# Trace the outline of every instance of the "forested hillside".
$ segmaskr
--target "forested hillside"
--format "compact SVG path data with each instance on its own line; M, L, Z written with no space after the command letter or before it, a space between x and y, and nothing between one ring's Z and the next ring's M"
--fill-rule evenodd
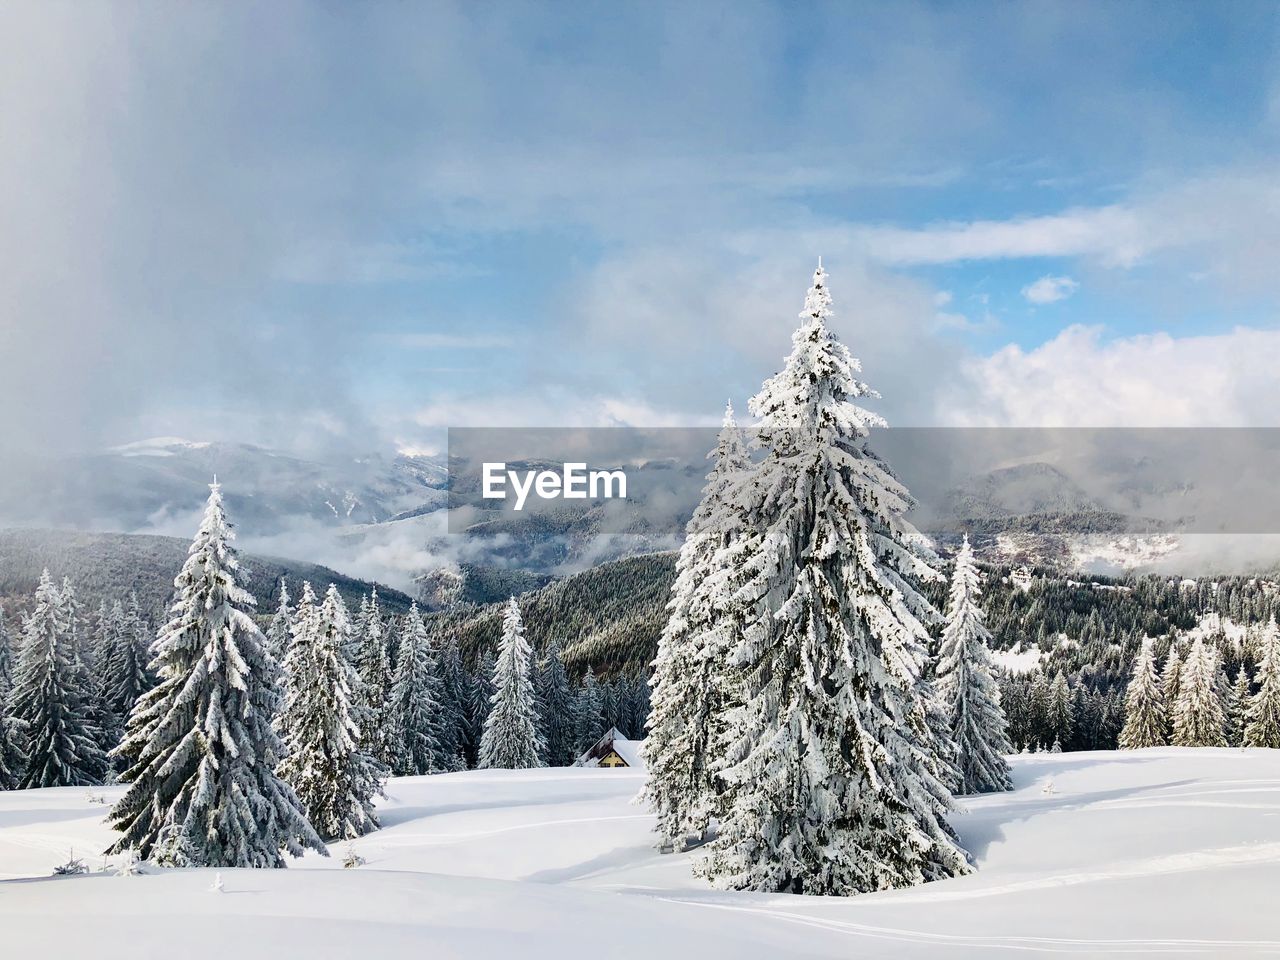
M601 675L647 671L665 621L667 600L674 574L675 554L670 552L643 555L601 565L550 584L520 598L527 636L537 651L553 638L560 641L566 666L576 674L590 666ZM466 605L428 615L428 627L440 637L456 639L467 659L495 646L501 633L501 603L480 606Z

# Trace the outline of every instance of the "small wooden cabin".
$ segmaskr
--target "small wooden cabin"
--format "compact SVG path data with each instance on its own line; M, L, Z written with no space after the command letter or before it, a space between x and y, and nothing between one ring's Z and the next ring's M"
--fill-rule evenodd
M584 753L573 765L580 767L628 768L642 768L640 757L640 747L643 742L625 739L616 728L611 728L595 745Z

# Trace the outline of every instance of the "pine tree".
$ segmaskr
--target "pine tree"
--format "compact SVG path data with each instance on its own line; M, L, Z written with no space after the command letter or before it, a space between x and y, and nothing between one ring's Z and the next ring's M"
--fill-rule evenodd
M1069 685L1063 673L1059 670L1048 690L1048 697L1046 705L1046 721L1047 725L1045 742L1056 741L1060 746L1070 741L1074 729L1075 717L1074 703Z
M698 870L719 887L835 896L904 886L969 872L968 860L944 819L951 799L940 775L944 768L921 670L936 612L908 579L938 579L924 539L901 518L911 503L908 493L865 444L871 428L884 421L850 402L875 393L853 376L860 367L827 327L830 305L825 273L818 267L786 365L751 401L765 458L734 491L742 530L716 560L742 577L738 596L760 598L747 613L733 652L735 705L727 713L718 774L726 784L719 830Z
M601 683L600 688L602 707L603 724L606 730L618 728L619 706L617 684L615 680Z
M439 739L440 697L435 661L416 602L402 620L399 654L389 707L395 759L393 768L397 775L409 776L442 772L441 751Z
M531 673L531 650L525 635L518 602L511 596L504 614L502 636L495 665L493 684L495 690L481 740L479 767L483 769L523 769L543 766L541 756L546 747L540 733L536 699Z
M1197 636L1180 672L1178 685L1179 691L1173 713L1174 732L1173 745L1192 747L1225 747L1223 710L1216 686L1217 658L1212 648L1206 645L1202 637Z
M1248 719L1248 708L1252 699L1251 679L1247 670L1242 662L1240 667L1230 700L1232 711L1228 719L1229 734L1228 738L1230 746L1244 746L1244 734Z
M1054 740L1050 724L1049 709L1052 696L1051 682L1043 669L1037 669L1031 686L1029 707L1031 736L1030 744L1034 753L1045 748Z
M490 701L494 691L492 683L495 662L493 650L489 649L478 655L475 670L468 674L466 688L467 727L466 752L469 767L474 767L478 764L479 750L484 726L490 707Z
M938 688L950 712L951 736L957 748L957 767L960 774L960 793L969 794L1012 789L1009 766L1003 755L1013 752L1007 733L1007 721L1001 706L998 686L993 677L989 646L991 636L986 627L978 600L980 596L980 576L967 535L956 559L947 613L947 622L942 637L938 670Z
M325 841L357 838L377 828L372 798L381 793L382 767L364 750L351 699L354 672L342 651L352 631L346 608L335 586L331 584L321 605L313 613L314 599L309 582L304 584L301 606L308 608L305 617L299 616L285 661L286 697L280 721L286 744L286 754L278 773L293 788L310 823Z
M136 702L152 686L148 668L148 653L145 635L139 643L142 625L135 596L131 598L128 612L118 600L113 605L110 618L113 624L112 641L107 656L104 671L107 678L106 695L111 713L122 720L130 715Z
M1224 718L1223 733L1226 746L1241 746L1243 737L1242 706L1235 687L1228 678L1221 658L1219 658L1215 682L1216 691L1220 701Z
M1154 652L1151 644L1143 644L1135 660L1132 677L1127 688L1125 702L1125 723L1120 735L1119 745L1121 749L1138 749L1165 745L1169 724L1163 693L1155 668Z
M12 710L24 733L21 749L27 760L20 784L22 788L89 785L99 782L106 763L97 742L97 730L91 724L84 672L77 662L68 615L72 610L54 584L46 568L41 575L32 611L26 621L12 696Z
M91 714L100 732L97 742L104 755L120 742L128 709L117 710L112 701L113 676L112 671L113 659L118 656L117 649L122 640L124 612L119 600L109 605L104 599L99 605L90 659L94 666L85 682L89 700L93 707Z
M251 614L254 599L239 583L239 566L218 483L213 483L200 527L177 577L170 621L161 629L153 647L158 684L139 699L127 723L125 740L114 753L128 764L120 779L132 785L110 813L110 822L124 834L109 852L136 850L140 858L166 864L217 867L284 867L282 850L298 857L306 847L327 854L292 789L275 774L283 750L270 722L276 696L267 686L273 663Z
M1171 645L1169 649L1161 675L1161 683L1164 700L1169 715L1170 731L1170 738L1172 735L1173 711L1179 695L1180 678L1182 670L1182 661L1176 646Z
M1260 638L1261 657L1257 677L1259 688L1248 702L1244 735L1244 746L1251 747L1280 748L1280 631L1273 616L1264 629Z
M546 766L555 767L570 766L575 759L574 702L573 692L564 663L559 642L553 638L547 645L538 678L539 713L542 720L542 733L545 749L543 759Z
M376 586L369 596L363 599L355 631L357 655L356 663L361 683L366 748L381 763L390 767L394 759L388 712L393 676L387 647L386 634L378 604Z
M467 769L466 751L467 723L466 694L467 690L466 675L456 640L449 639L441 645L436 660L440 709L440 717L438 737L441 762L446 771L458 771Z
M118 743L118 724L112 714L107 702L106 678L92 634L87 625L73 584L69 577L64 577L58 592L58 600L61 620L65 627L65 640L72 652L77 686L80 691L86 732L92 737L98 748L90 774L92 782L101 783L107 778L110 768L107 753Z
M629 677L630 697L630 729L625 731L629 738L640 740L645 739L648 720L651 709L650 690L647 678L643 675Z
M592 669L589 666L575 698L574 711L575 759L589 749L597 744L607 731L603 714L603 699L599 684Z
M21 733L18 722L10 713L7 697L0 698L0 791L16 789L21 781L26 759L21 746Z
M14 653L12 641L6 622L3 604L0 604L0 699L7 700L13 684L14 662Z
M22 746L22 734L19 723L12 713L12 697L13 675L12 648L4 616L3 606L0 604L0 790L16 789L20 782L26 761Z
M727 659L735 628L731 591L727 589L727 571L717 563L717 554L731 541L734 532L733 489L746 475L751 462L731 408L728 404L715 448L708 456L714 461L700 502L689 523L677 563L667 623L660 638L651 681L653 707L643 748L645 767L650 772L642 795L656 815L660 845L678 846L685 837L704 832L722 788L712 775L712 751L719 739L726 702Z
M283 664L291 643L293 612L286 577L281 577L279 583L279 602L266 631L267 651L277 665Z

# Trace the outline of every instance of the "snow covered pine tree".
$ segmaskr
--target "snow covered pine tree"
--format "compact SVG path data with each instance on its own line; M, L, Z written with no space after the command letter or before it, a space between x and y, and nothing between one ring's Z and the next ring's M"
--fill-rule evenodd
M1261 659L1257 675L1259 689L1249 702L1244 733L1244 745L1248 747L1280 748L1280 630L1273 616L1264 629L1261 640Z
M110 823L124 834L109 852L136 850L140 858L171 865L223 867L284 867L283 850L297 857L307 847L328 855L291 789L275 773L283 749L271 726L271 712L277 696L265 686L272 666L264 638L248 612L255 600L238 583L239 567L217 480L212 484L203 519L177 578L170 618L152 647L158 684L139 699L127 723L125 740L114 753L128 764L120 779L131 786L109 814Z
M480 746L479 767L483 769L519 769L541 767L545 743L541 736L536 697L531 676L531 649L526 639L517 601L511 596L504 614L503 629L494 670L494 691Z
M26 756L25 770L19 785L23 788L86 785L96 783L105 767L105 759L96 742L97 731L90 722L85 673L79 668L69 626L65 618L69 612L47 569L42 572L34 599L34 608L26 620L12 694L12 711L22 730L21 752Z
M643 747L645 765L649 775L642 796L656 815L659 847L679 849L689 836L703 836L721 790L712 778L712 752L724 714L727 659L735 631L732 611L724 609L729 598L725 569L718 565L717 553L731 541L735 525L730 505L733 501L733 486L744 479L751 463L732 409L728 404L715 450L707 455L714 461L700 503L686 527L686 537L678 558L667 623L660 638L652 675L652 708Z
M884 421L850 402L875 393L853 376L860 367L826 325L831 313L825 274L819 265L784 367L751 402L765 459L735 491L743 529L716 561L744 573L740 596L759 597L737 641L731 684L741 689L741 703L728 711L718 773L727 787L720 829L698 869L720 888L839 895L907 886L969 872L969 861L944 818L950 802L935 737L917 721L923 714L918 672L929 638L921 617L936 619L938 614L908 581L908 576L936 579L923 538L901 518L911 502L906 491L864 445L870 429Z
M1224 715L1217 687L1218 659L1214 650L1204 642L1202 637L1197 636L1179 674L1178 696L1173 709L1173 744L1178 746L1201 747L1221 747L1226 745L1224 734Z
M1178 699L1182 660L1176 645L1171 643L1161 674L1161 684L1166 710L1169 714L1170 732L1172 732L1173 712Z
M22 750L19 722L13 715L11 706L13 673L11 643L5 620L4 607L0 604L0 790L17 789L25 763L25 757Z
M945 626L941 641L938 671L938 690L949 709L952 737L956 746L956 763L959 773L960 793L972 794L1013 789L1005 755L1014 752L1007 733L1007 722L1000 703L999 688L993 676L989 647L990 635L983 621L983 613L977 602L980 596L980 575L967 534L955 562Z
M345 605L333 584L316 611L311 584L305 583L291 643L285 660L286 698L279 725L287 750L278 772L292 786L308 818L320 837L327 841L353 839L378 828L373 808L373 798L381 792L382 767L362 748L361 733L354 718L353 692L354 670L342 652L352 631Z
M1244 737L1248 722L1248 710L1252 701L1251 678L1243 662L1239 668L1236 680L1230 700L1234 713L1228 717L1228 725L1231 731L1230 746L1241 746L1245 745Z
M361 720L364 749L383 765L390 767L393 761L388 719L388 707L393 679L386 636L375 587L368 596L363 598L355 629L357 648L356 666L361 680Z
M279 581L279 598L277 608L273 615L266 632L267 649L276 664L282 664L287 654L292 633L293 611L286 578L281 577Z
M439 682L434 658L422 619L415 602L402 620L399 654L388 712L391 746L395 758L394 769L398 775L412 776L441 772L444 768L439 735L441 718Z
M1148 643L1143 643L1136 658L1125 698L1125 722L1119 738L1119 748L1124 749L1137 749L1164 745L1169 724L1162 687L1156 672L1153 646Z
M106 693L110 710L122 722L130 715L136 702L152 685L148 669L148 643L142 633L136 595L133 596L127 613L118 601L113 605L111 619L115 628L104 666L107 679Z

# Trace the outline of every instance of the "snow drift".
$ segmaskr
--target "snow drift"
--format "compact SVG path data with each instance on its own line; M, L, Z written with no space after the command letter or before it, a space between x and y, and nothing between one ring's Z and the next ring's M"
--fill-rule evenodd
M652 849L652 817L631 802L644 774L635 771L579 769L477 772L392 780L379 812L385 828L351 844L367 865L342 870L347 844L334 844L329 860L310 855L287 870L223 870L223 892L213 892L214 871L171 871L131 877L99 872L112 835L102 819L119 788L68 788L0 793L0 923L8 956L57 952L103 960L171 955L189 957L555 957L980 957L1030 955L1122 956L1189 953L1212 957L1280 954L1280 917L1272 904L1280 878L1280 751L1164 749L1013 757L1014 792L963 800L952 820L979 864L976 874L908 890L841 899L721 893L691 877L690 854L661 856ZM80 877L48 876L73 850L94 873Z

